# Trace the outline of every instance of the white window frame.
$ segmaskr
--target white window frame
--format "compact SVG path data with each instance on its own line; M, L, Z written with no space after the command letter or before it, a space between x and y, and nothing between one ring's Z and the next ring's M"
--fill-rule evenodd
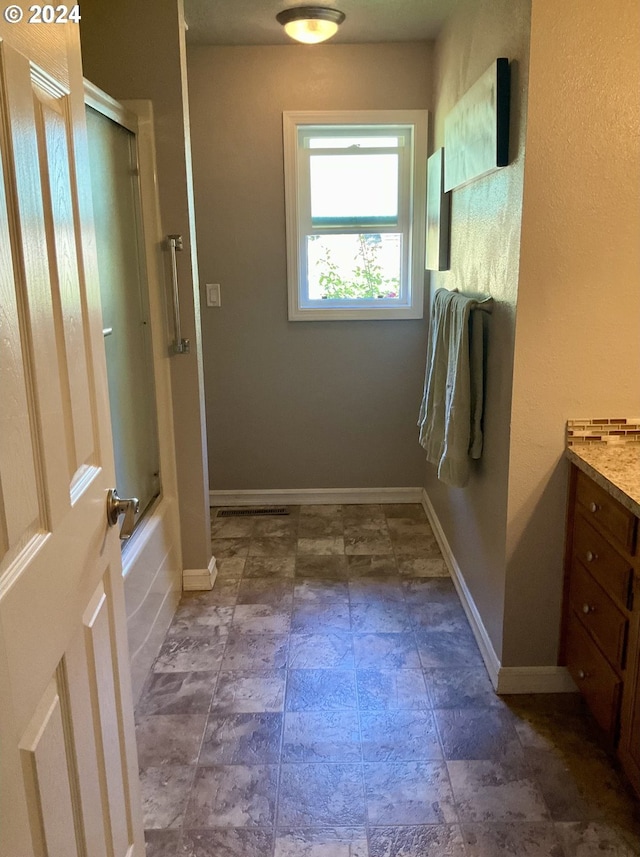
M423 317L427 140L427 110L373 111L331 111L283 112L284 165L287 254L288 315L289 321L414 319ZM339 126L349 126L355 135L359 132L351 126L380 126L391 135L396 127L412 129L412 152L400 168L400 182L407 179L409 196L408 205L399 209L399 224L388 231L403 232L403 286L400 299L376 300L331 301L331 306L327 306L327 301L313 301L308 298L306 278L306 237L309 233L310 211L307 162L300 153L299 132L305 126Z

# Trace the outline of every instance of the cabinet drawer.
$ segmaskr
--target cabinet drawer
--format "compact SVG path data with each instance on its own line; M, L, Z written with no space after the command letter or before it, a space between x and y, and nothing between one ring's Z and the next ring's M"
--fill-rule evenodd
M629 607L630 590L632 570L629 561L615 550L601 533L592 527L583 514L576 510L574 529L573 549L574 567L576 559L585 565L604 590L625 608Z
M582 472L578 472L576 487L576 496L578 501L584 508L587 518L603 527L627 550L631 553L634 547L635 533L635 518L633 514Z
M603 654L616 669L622 670L624 666L625 648L628 622L626 617L591 576L579 563L575 563L572 569L570 592L570 604L584 626L595 639Z
M616 733L619 720L621 681L600 652L577 618L572 614L569 619L567 631L567 666L572 676L596 720L613 742L616 738Z

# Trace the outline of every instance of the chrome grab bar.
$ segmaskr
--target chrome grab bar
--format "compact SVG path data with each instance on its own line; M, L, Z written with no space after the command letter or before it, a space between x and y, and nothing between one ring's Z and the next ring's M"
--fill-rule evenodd
M176 251L183 251L183 239L181 235L175 234L171 234L166 237L171 259L172 283L173 314L174 318L174 341L170 349L171 353L176 354L190 354L190 340L182 338L181 329L180 311L177 268Z

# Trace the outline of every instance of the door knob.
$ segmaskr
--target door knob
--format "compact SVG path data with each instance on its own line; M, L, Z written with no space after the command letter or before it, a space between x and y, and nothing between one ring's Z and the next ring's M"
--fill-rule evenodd
M115 526L121 513L125 515L119 536L122 541L128 540L131 536L135 521L135 516L139 509L139 500L136 498L131 498L123 499L118 496L116 489L110 489L107 496L107 518L109 526Z

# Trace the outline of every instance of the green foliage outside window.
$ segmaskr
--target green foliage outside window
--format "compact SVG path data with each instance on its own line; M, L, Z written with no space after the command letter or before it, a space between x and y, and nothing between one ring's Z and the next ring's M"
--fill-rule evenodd
M354 265L351 277L345 279L341 276L337 265L332 259L330 249L326 248L324 254L316 264L320 270L319 281L323 299L363 299L394 298L398 296L400 284L398 277L385 277L379 258L382 240L380 234L358 234L358 252L354 259ZM312 241L320 237L313 235Z

